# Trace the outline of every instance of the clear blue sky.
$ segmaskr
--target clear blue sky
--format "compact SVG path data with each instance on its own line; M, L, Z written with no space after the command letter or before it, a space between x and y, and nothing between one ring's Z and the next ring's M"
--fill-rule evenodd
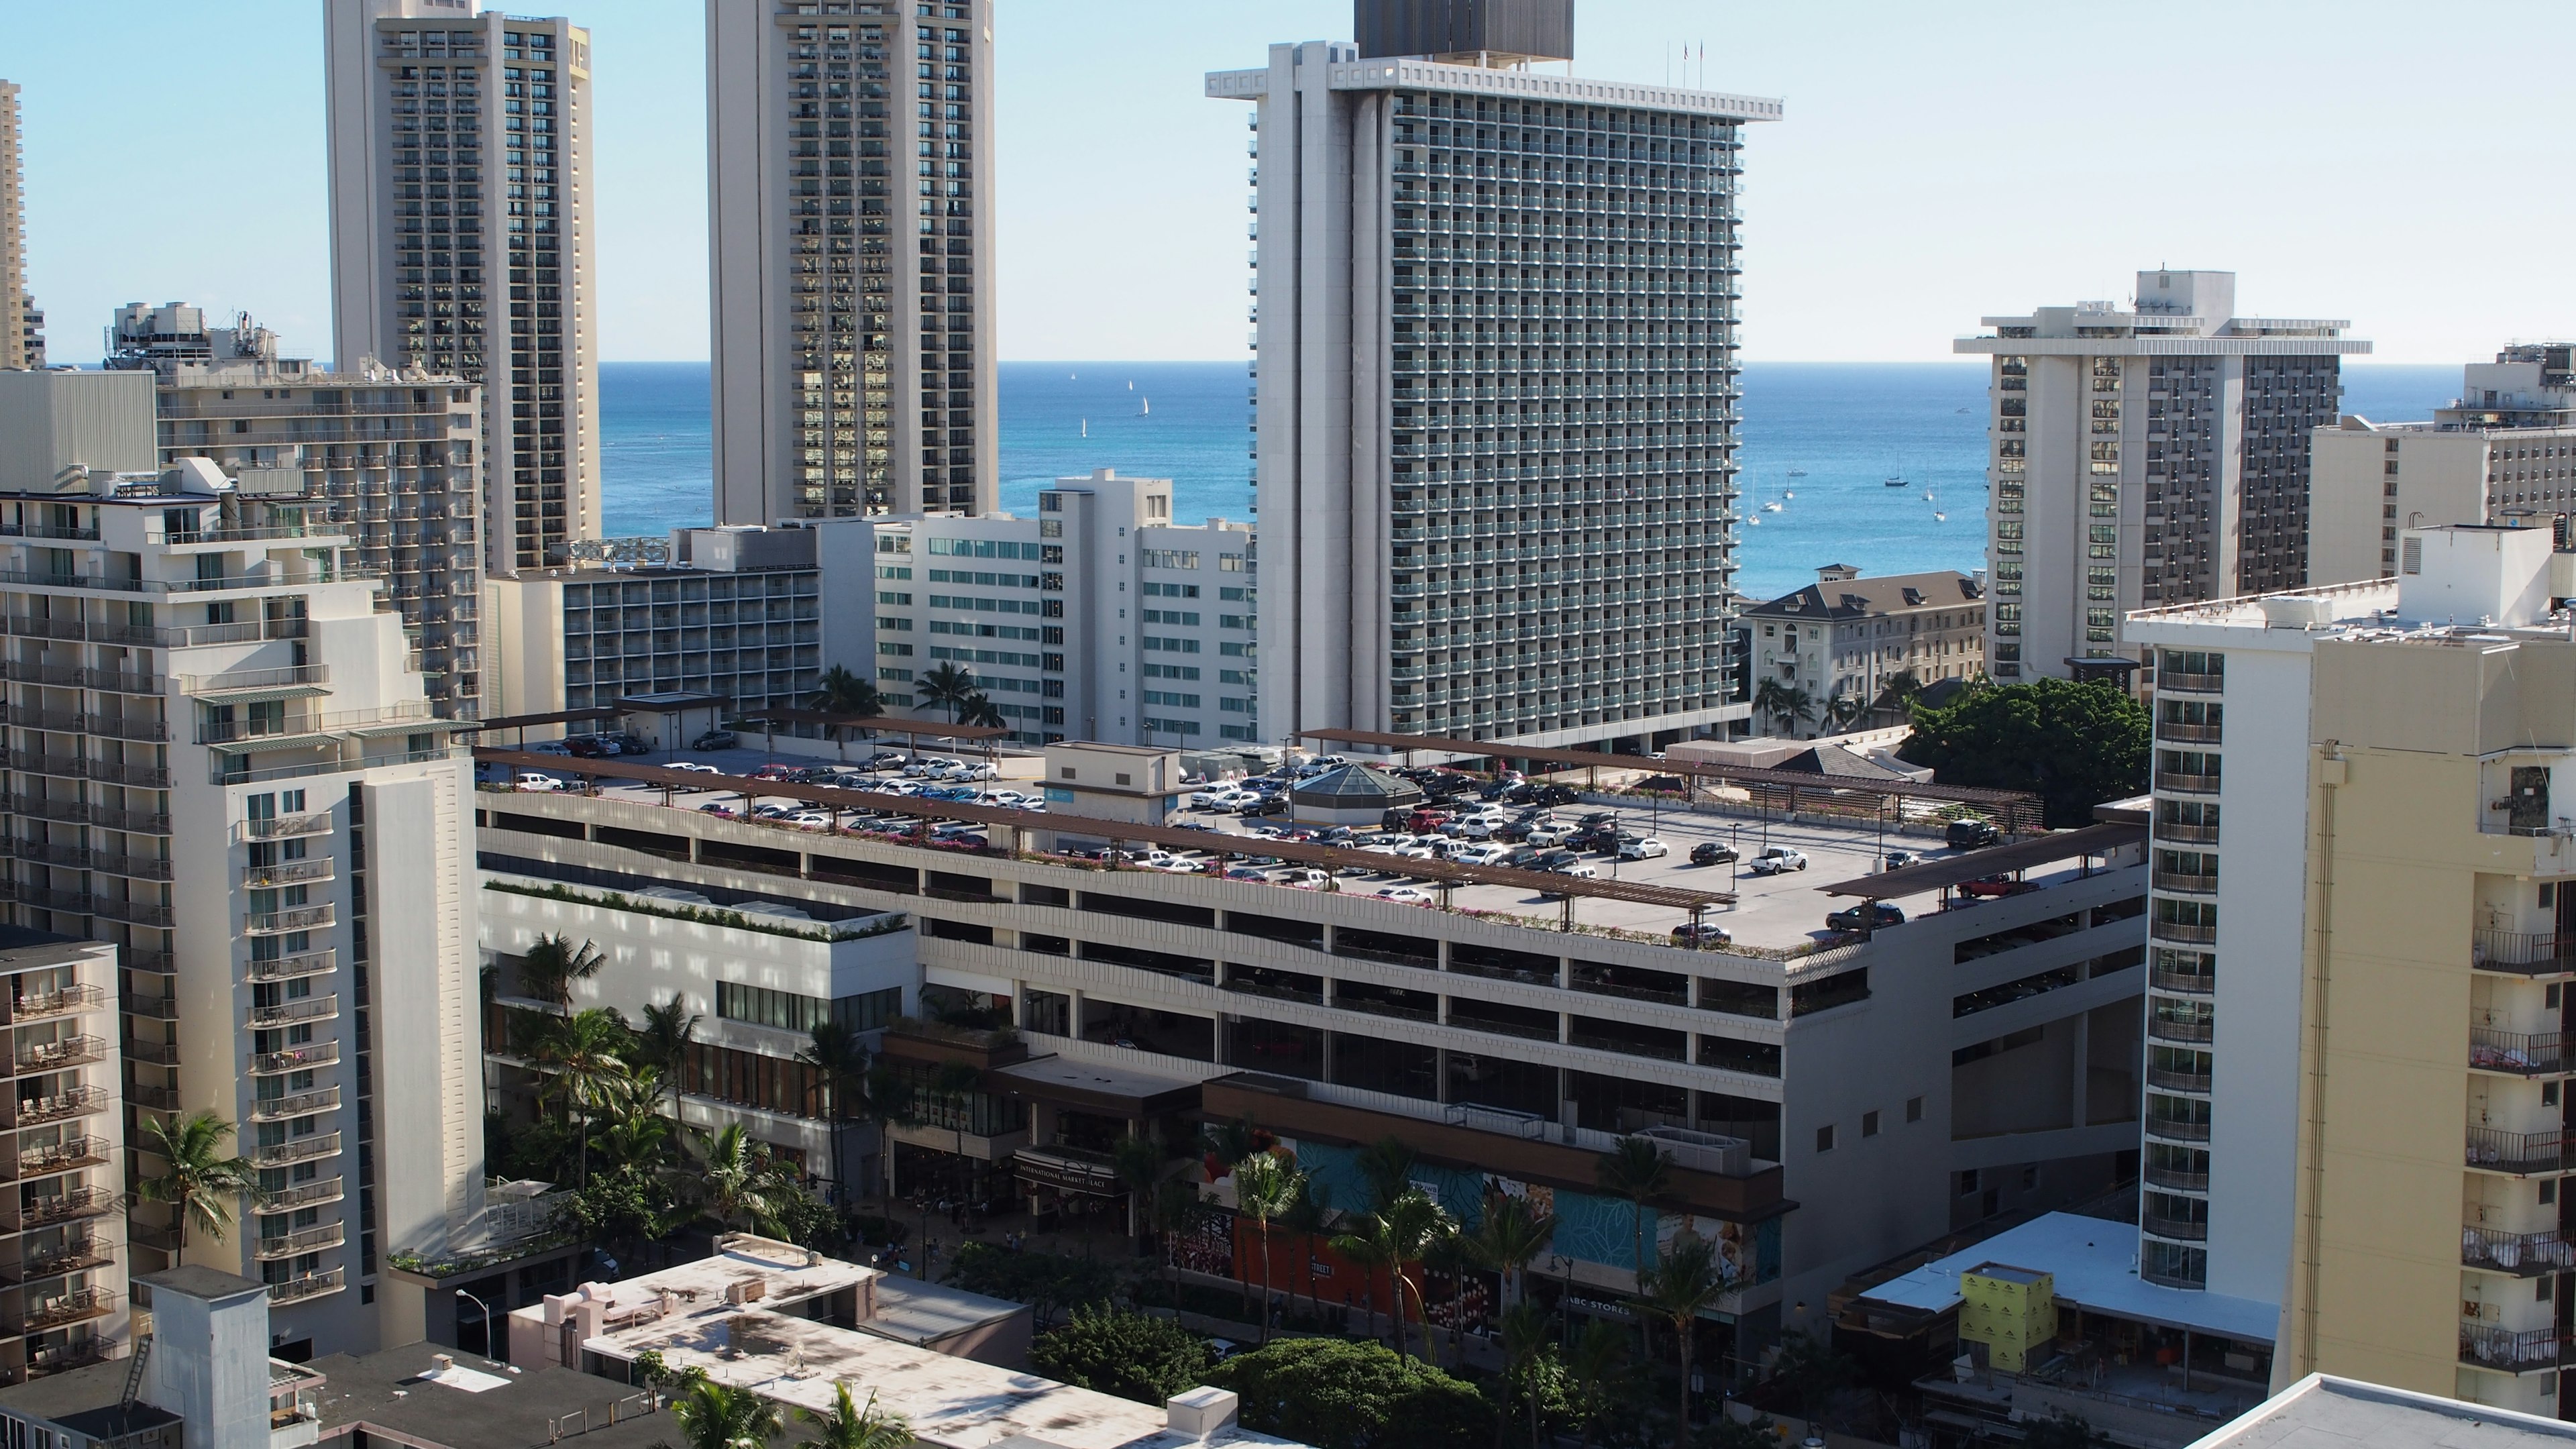
M2562 255L2576 203L2554 166L2576 5L2495 4L2458 12L2417 5L2174 0L2159 6L1583 0L1578 13L1578 73L1661 81L1679 44L1706 45L1709 87L1786 98L1789 120L1754 129L1746 160L1745 342L1749 359L1930 359L1985 313L2126 293L2139 266L2234 268L2247 311L2351 318L2387 361L2455 362L2511 339L2576 333L2576 275ZM0 2L0 74L24 86L31 277L57 358L88 361L114 304L179 299L253 311L299 350L328 353L319 0ZM1349 5L1323 0L999 0L1001 326L1005 358L1235 358L1243 355L1246 167L1242 106L1201 98L1202 72L1260 63L1267 41L1348 36ZM694 0L580 0L560 8L594 29L602 356L612 360L705 356L702 10Z

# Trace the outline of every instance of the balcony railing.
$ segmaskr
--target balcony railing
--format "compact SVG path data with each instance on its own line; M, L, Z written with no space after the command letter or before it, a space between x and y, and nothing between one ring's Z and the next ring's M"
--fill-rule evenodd
M2209 1174L2205 1171L2195 1172L2156 1166L2150 1163L2143 1171L2147 1185L2177 1190L2206 1192L2209 1184Z
M2205 1094L2212 1090L2212 1074L2204 1072L2188 1072L2151 1065L2146 1069L2149 1085L2163 1089Z
M342 1178L334 1176L268 1194L262 1205L265 1210L273 1212L297 1207L325 1204L341 1200L343 1193Z
M344 1269L334 1268L325 1272L269 1283L266 1287L272 1304L288 1303L340 1291L343 1287Z
M17 1271L18 1281L25 1282L104 1265L114 1261L114 1246L107 1241L93 1237L83 1237L46 1252L30 1255Z
M337 1154L340 1150L340 1133L334 1132L294 1139L283 1143L255 1146L250 1154L254 1163L261 1167L282 1166Z
M2462 1264L2466 1267L2526 1275L2541 1275L2576 1267L2576 1246L2558 1232L2515 1234L2466 1225L2462 1232Z
M2214 973L2183 972L2155 966L2150 968L2149 984L2156 989L2183 994L2202 995L2214 994L2215 984Z
M2158 692L2223 693L2223 674L2212 673L2206 674L2167 670L2157 672L2153 685Z
M35 993L15 998L9 1005L8 1020L20 1022L81 1012L106 1010L106 995L104 989L96 985L82 984L49 992Z
M273 1237L263 1236L256 1240L255 1255L261 1259L271 1259L337 1247L345 1241L344 1224L332 1222Z
M2576 933L2520 933L2480 928L2474 932L2471 946L2472 964L2475 969L2512 974L2543 975L2576 973Z
M2171 1017L2151 1010L2148 1016L2148 1035L2155 1040L2194 1043L2208 1043L2214 1040L2214 1017Z
M93 1336L58 1346L42 1349L30 1355L27 1370L30 1377L39 1377L105 1361L114 1356L114 1343L110 1339Z
M2176 843L2215 844L2219 839L2219 828L2214 825L2188 823L2159 819L2152 826L2153 836L2160 841Z
M2147 1134L2175 1141L2204 1142L2210 1140L2211 1128L2209 1121L2149 1115L2144 1121Z
M2567 1134L2560 1130L2529 1133L2517 1133L2473 1126L2466 1131L2466 1165L2516 1175L2555 1173L2576 1165L2576 1154L2570 1154Z
M257 1075L272 1075L337 1063L340 1058L340 1047L336 1040L277 1052L254 1054L250 1059L250 1070Z
M2160 720L2155 726L2156 738L2180 742L2220 744L2222 731L2219 724L2197 724Z
M327 903L263 912L251 912L246 915L244 929L249 935L269 935L326 928L335 922L334 906Z
M190 695L207 695L241 691L328 685L331 668L325 663L236 670L214 675L184 675L180 677L183 692Z
M54 1042L34 1045L11 1054L8 1064L11 1075L25 1075L92 1063L103 1060L109 1044L104 1037L83 1034L62 1038Z
M273 1098L258 1098L252 1103L251 1115L254 1120L263 1121L280 1120L335 1109L340 1105L340 1089L335 1086L317 1090Z
M2206 1240L2208 1228L2206 1221L2177 1218L2150 1212L2142 1215L2141 1226L2146 1232L2173 1240L2198 1242Z
M104 1086L82 1085L58 1094L17 1100L13 1126L22 1128L59 1122L106 1110L112 1104L112 1095Z
M328 812L245 820L240 831L244 839L261 840L329 833L333 828L333 818Z
M2157 939L2186 944L2210 944L2216 941L2217 926L2158 919L2150 922L2150 934Z
M293 1024L330 1018L338 1014L336 995L322 995L290 1000L271 1006L254 1006L249 1013L249 1024L252 1029L274 1029Z
M101 1287L89 1287L61 1294L46 1296L30 1295L28 1305L17 1324L21 1332L31 1332L103 1316L116 1310L118 1295L114 1290Z
M2565 1033L2520 1034L2473 1026L2470 1030L2468 1061L2471 1069L2527 1076L2540 1076L2564 1073L2571 1069Z
M2151 872L2151 883L2157 890L2202 895L2215 895L2218 890L2220 877L2215 873L2194 873L2156 869Z
M334 950L324 949L271 959L250 961L246 970L247 979L256 982L276 982L325 973L336 969L336 954Z
M105 1137L83 1136L21 1152L17 1161L20 1178L31 1178L100 1164L110 1160L114 1147Z
M21 1230L88 1217L100 1216L116 1210L120 1201L116 1195L98 1186L83 1186L21 1203L14 1207L0 1206L0 1223Z
M306 859L245 866L242 883L249 888L271 888L294 884L325 881L333 878L335 863L329 855Z
M2220 776L2216 773L2205 773L2160 769L2154 771L2154 788L2160 791L2214 795L2220 792Z
M2569 1361L2569 1347L2575 1340L2552 1329L2519 1331L2462 1323L2459 1334L2459 1358L2463 1364L2512 1373L2554 1368Z

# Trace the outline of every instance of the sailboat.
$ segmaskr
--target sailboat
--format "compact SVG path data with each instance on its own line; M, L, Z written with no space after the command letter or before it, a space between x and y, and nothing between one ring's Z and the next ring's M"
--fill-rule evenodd
M1081 437L1087 439L1088 434L1087 427L1087 418L1081 420Z
M1150 397L1142 399L1142 406L1140 412L1140 416L1146 416L1150 415Z
M1780 512L1783 506L1781 502L1774 501L1761 504L1761 512Z
M1905 480L1900 477L1891 476L1883 480L1884 486L1893 488L1906 486Z
M1786 477L1794 478L1808 476L1808 471L1800 468L1792 468L1787 471Z
M1783 500L1793 500L1795 496L1794 490L1790 490L1784 489L1783 496Z
M1941 511L1936 510L1933 516L1936 522L1946 522L1946 513Z
M1935 501L1934 491L1927 489L1923 496L1925 501Z

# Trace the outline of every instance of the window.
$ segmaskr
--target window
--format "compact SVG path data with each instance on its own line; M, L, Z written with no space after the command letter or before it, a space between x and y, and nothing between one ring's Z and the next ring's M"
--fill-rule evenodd
M1962 1171L1957 1174L1957 1195L1963 1197L1974 1195L1979 1190L1980 1176L1977 1170L1972 1169Z
M828 1001L799 994L731 982L717 983L717 1013L720 1018L794 1032L809 1032L827 1020L838 1020L861 1032L882 1027L901 1011L901 988L889 988Z
M1861 1134L1863 1138L1872 1138L1879 1134L1881 1117L1876 1109L1864 1113L1861 1122Z
M1827 1125L1818 1128L1816 1132L1816 1152L1821 1153L1831 1151L1835 1146L1835 1126Z
M1919 1122L1923 1119L1924 1105L1924 1097L1919 1096L1908 1099L1905 1109L1905 1119L1909 1124Z

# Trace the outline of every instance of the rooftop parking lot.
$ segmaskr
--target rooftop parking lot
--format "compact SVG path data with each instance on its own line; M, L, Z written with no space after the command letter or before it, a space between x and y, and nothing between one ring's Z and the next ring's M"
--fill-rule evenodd
M1904 850L1925 861L1956 856L1933 837L1856 824L1847 826L1619 804L1576 803L1543 810L1500 806L1504 818L1571 828L1589 816L1610 815L1618 832L1661 844L1662 853L1624 859L1608 848L1582 851L1573 868L1594 878L1737 896L1704 916L1736 946L1764 954L1797 953L1851 937L1827 927L1826 916L1856 902L1822 893L1819 887L1876 872L1886 851ZM1407 905L1506 914L1559 924L1568 910L1566 898L1513 886L1442 883L1407 871L1402 857L1389 853L1384 866L1332 869L1259 859L1262 839L1287 831L1313 831L1280 817L1249 817L1224 809L1184 809L1172 813L1170 825L1208 836L1203 849L1130 845L1122 866L1172 871L1223 871L1233 878L1388 898ZM597 793L604 798L740 817L756 814L781 828L911 835L922 827L918 814L836 810L714 779L714 775L745 776L774 764L839 766L835 757L767 752L755 738L742 749L650 755L630 762L664 768L688 765L712 766L708 789L668 791L658 785L601 779ZM1573 900L1572 913L1580 927L1670 939L1690 914L1674 906L1585 896ZM1324 843L1371 851L1438 849L1449 854L1479 842L1370 827ZM1043 812L1035 779L953 781L944 787L976 803ZM877 745L853 741L845 784L918 790L897 768L865 768ZM1970 895L1929 890L1890 899L1907 916L1976 905ZM1068 854L1107 843L1112 831L1074 828L1075 817L1061 817L1067 824L1056 850ZM940 825L934 817L929 828L961 846L981 845L988 832L978 825ZM1804 860L1775 873L1754 873L1753 863L1775 848ZM2082 874L2080 860L2029 873L2032 884ZM581 759L564 759L552 774L578 789ZM1700 846L1717 846L1734 858L1693 865L1691 855ZM487 764L484 777L497 785L511 772ZM978 763L975 755L953 752L944 758Z

